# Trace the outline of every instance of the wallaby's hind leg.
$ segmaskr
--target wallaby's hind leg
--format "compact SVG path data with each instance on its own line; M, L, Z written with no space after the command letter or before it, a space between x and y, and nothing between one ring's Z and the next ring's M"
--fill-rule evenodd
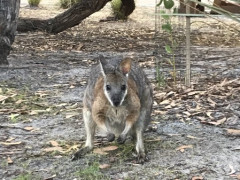
M95 122L92 120L91 113L87 108L83 108L83 117L85 126L86 134L86 141L85 146L86 147L82 148L73 155L72 160L75 160L80 158L89 152L93 149L93 145L96 126Z
M86 137L87 135L86 140L85 147L88 147L89 149L93 149L93 144L95 132L96 127L96 123L92 120L91 113L87 108L83 108L83 116L85 127L86 133Z
M135 128L136 134L136 149L138 156L138 161L139 163L143 163L144 161L148 160L146 156L144 145L143 136L144 131L146 127L145 127L148 123L149 122L151 117L150 114L149 109L145 110L142 107L140 114L139 119L137 123Z
M143 138L144 126L144 120L146 115L146 111L141 111L140 114L140 116L135 128L136 128L136 149L138 157L138 161L139 163L143 163L145 161L146 157L144 146Z

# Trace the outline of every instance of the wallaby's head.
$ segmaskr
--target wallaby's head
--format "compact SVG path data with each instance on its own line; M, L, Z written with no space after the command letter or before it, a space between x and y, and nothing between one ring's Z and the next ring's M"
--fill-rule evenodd
M127 94L128 86L128 73L130 72L131 66L131 60L130 58L126 58L122 60L118 66L116 67L112 65L108 64L108 63L101 55L100 60L100 65L102 73L104 79L104 83L103 90L104 88L104 93L111 105L116 107L121 106Z

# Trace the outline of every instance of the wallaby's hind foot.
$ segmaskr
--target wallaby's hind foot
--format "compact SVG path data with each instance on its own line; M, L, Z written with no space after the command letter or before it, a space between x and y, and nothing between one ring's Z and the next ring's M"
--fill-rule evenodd
M81 158L87 154L88 153L92 151L92 148L86 147L84 147L79 150L74 154L73 155L71 159L72 161L77 160Z

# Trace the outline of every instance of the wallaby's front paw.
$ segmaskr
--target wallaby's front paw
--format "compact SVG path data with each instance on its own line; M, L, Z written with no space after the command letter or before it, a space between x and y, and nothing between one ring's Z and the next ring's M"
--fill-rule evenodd
M117 140L117 141L119 144L123 144L126 140L126 136L124 135L120 135Z
M109 133L108 135L107 133L107 138L109 142L111 142L115 140L115 135L113 133Z
M88 147L83 147L85 148L82 148L74 154L72 156L71 160L73 161L79 159L88 153L91 152L92 149Z

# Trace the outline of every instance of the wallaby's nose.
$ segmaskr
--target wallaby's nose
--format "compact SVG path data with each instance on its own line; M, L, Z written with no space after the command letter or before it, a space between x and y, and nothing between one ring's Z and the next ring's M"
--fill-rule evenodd
M115 101L113 102L114 106L119 106L120 105L120 101Z
M121 101L120 98L116 97L112 97L112 99L113 105L117 107L118 106L119 106Z

